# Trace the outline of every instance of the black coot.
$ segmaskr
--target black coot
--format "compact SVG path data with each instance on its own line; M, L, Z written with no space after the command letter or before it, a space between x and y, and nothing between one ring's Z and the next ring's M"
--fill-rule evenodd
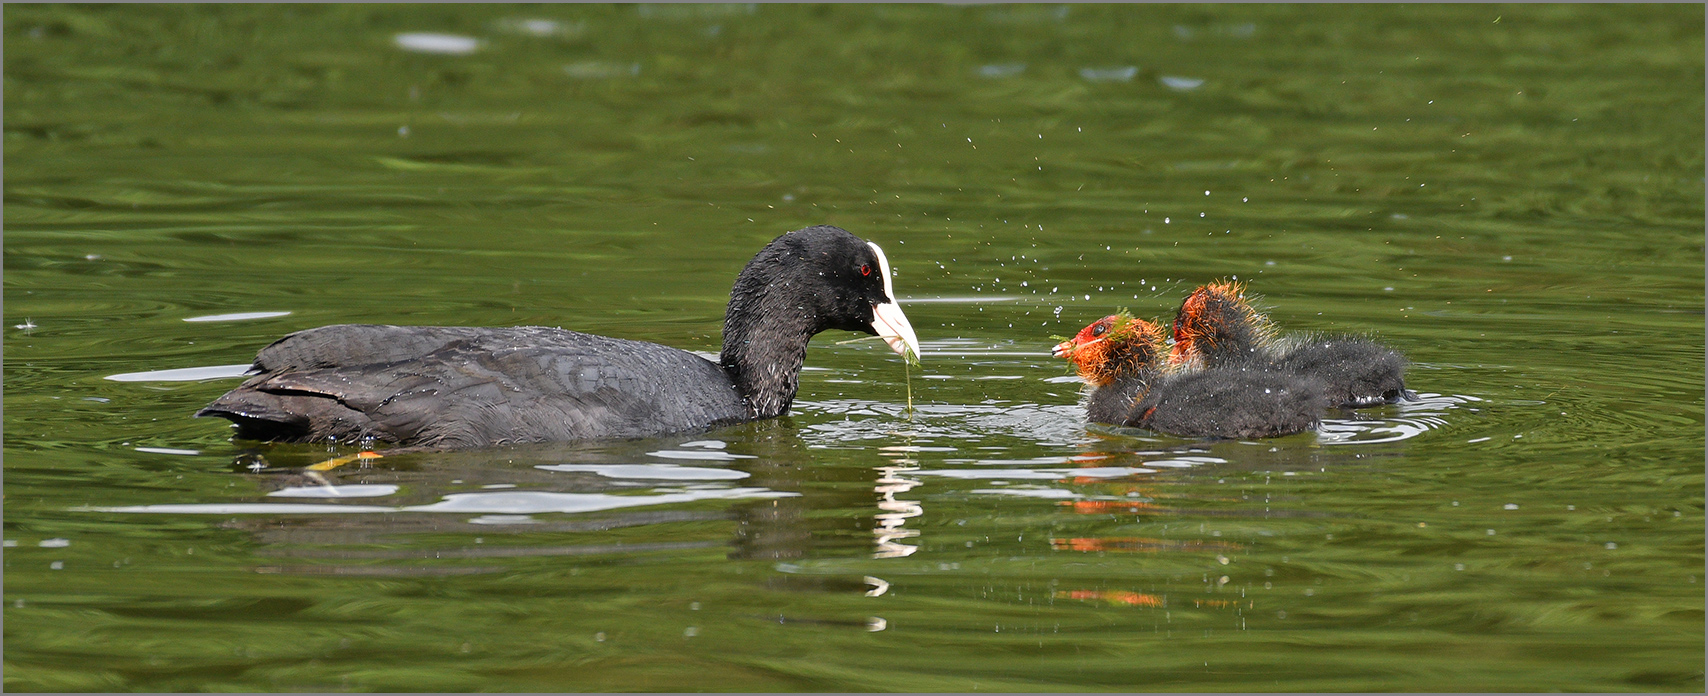
M1136 427L1184 437L1259 438L1293 434L1316 428L1324 396L1319 380L1282 373L1229 367L1207 367L1170 364L1161 326L1123 313L1102 318L1055 347L1051 354L1071 360L1092 390L1084 401L1089 421Z
M1184 301L1174 320L1171 362L1178 364L1199 364L1205 367L1275 372L1313 378L1322 383L1328 407L1360 408L1418 398L1404 386L1405 357L1388 347L1365 337L1300 334L1279 337L1272 323L1245 300L1242 285L1233 281L1200 286Z
M433 448L463 448L529 442L638 437L689 431L780 416L789 411L811 336L831 328L879 335L900 355L918 354L918 340L895 300L886 258L879 247L835 226L816 226L784 234L765 246L737 276L726 313L721 358L718 363L668 346L543 327L492 328L335 325L293 333L259 351L248 380L195 414L233 420L239 438L284 441L374 441Z

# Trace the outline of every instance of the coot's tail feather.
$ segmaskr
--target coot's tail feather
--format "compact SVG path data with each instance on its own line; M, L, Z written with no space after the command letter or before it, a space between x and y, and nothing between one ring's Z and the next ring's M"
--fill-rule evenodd
M367 416L327 396L305 392L274 392L257 390L246 385L225 394L197 412L196 417L218 417L232 421L237 427L236 436L241 439L298 442L317 440L353 441L373 434L372 424Z
M298 331L281 338L260 350L255 359L254 372L281 373L298 370L324 368L341 368L415 360L459 344L474 342L492 334L473 327L431 327L360 324L340 324ZM550 330L538 327L523 327L510 330L520 338Z

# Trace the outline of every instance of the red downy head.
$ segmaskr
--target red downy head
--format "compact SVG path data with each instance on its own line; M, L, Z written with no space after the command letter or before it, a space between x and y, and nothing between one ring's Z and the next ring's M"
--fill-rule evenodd
M1254 310L1244 298L1244 287L1240 282L1226 281L1199 286L1183 303L1176 316L1172 329L1174 344L1169 359L1170 364L1193 364L1218 353L1248 352L1258 344L1267 341L1271 331L1266 317Z
M1161 327L1151 322L1135 318L1123 312L1105 317L1087 326L1072 338L1056 345L1052 351L1053 356L1067 359L1074 363L1082 379L1095 386L1103 386L1124 375L1155 367L1163 348L1163 332Z

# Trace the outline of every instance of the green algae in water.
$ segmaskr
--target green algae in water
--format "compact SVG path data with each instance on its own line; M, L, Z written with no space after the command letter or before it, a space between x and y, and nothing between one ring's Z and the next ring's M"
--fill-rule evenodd
M1701 5L1369 6L118 6L10 5L5 12L5 606L7 690L1058 691L1703 690L1703 18ZM826 340L811 348L794 412L784 419L659 440L392 456L327 472L337 499L289 472L352 451L233 443L223 423L188 418L232 380L117 382L104 376L241 364L284 333L337 322L555 326L715 353L732 273L777 233L823 222L882 244L933 359L895 374L887 354ZM1421 402L1330 417L1322 432L1250 443L1190 441L1085 427L1049 340L1126 306L1139 316L1168 316L1197 284L1233 275L1262 289L1270 316L1288 331L1371 333L1408 355ZM460 35L463 54L406 51L398 34ZM168 505L195 512L98 512Z

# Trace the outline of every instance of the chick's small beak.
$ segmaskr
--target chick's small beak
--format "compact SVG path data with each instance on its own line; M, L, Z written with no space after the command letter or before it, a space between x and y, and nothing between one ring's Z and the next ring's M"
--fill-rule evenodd
M876 334L883 339L898 355L908 358L910 353L916 361L920 356L920 346L916 335L910 323L898 305L892 301L873 305L873 319L871 326Z
M1064 341L1054 346L1051 353L1053 357L1072 359L1075 352L1079 349L1102 342L1105 338L1099 338L1082 343L1078 343L1077 338Z

